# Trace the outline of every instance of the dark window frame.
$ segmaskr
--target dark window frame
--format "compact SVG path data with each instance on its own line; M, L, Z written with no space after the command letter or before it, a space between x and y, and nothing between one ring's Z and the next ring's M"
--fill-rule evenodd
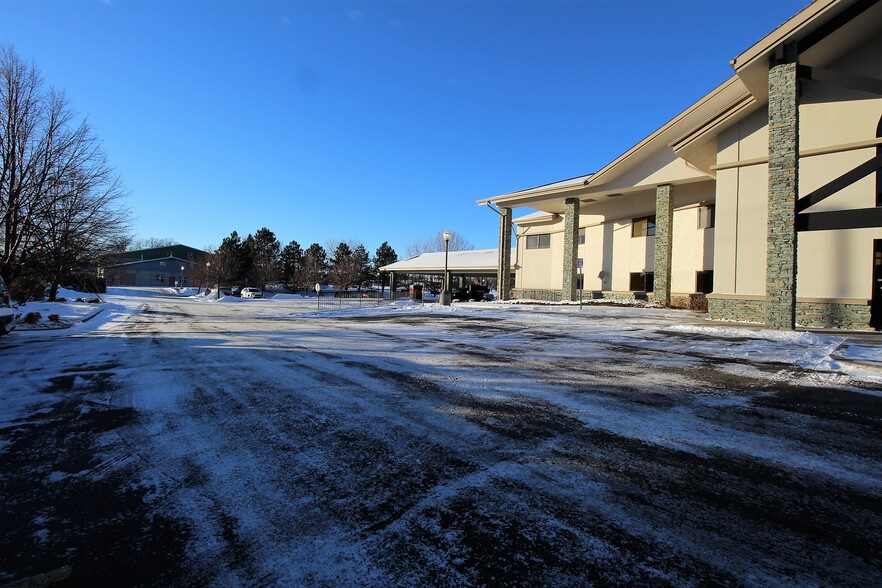
M629 290L633 292L654 292L654 272L631 272L630 277Z
M656 215L648 215L648 216L633 218L631 222L632 234L631 233L632 238L655 236L656 232Z
M713 270L700 270L696 272L696 287L695 292L698 292L708 294L713 292Z

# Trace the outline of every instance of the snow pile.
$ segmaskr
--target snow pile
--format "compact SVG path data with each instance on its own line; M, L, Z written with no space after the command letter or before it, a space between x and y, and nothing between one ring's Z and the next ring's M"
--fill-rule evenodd
M15 329L21 331L67 328L92 318L103 310L104 300L99 295L75 291L61 287L58 291L56 301L52 302L44 301L33 301L17 306L20 316Z

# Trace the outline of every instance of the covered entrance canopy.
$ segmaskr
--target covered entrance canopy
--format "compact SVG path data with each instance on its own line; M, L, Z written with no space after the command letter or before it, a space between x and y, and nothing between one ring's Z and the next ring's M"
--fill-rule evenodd
M472 279L496 279L498 267L498 249L480 249L482 250L450 251L447 255L447 262L448 274L460 278L460 287ZM407 274L429 276L443 276L445 265L445 251L424 253L418 256L381 267L380 271L389 272L394 280L397 275ZM512 271L510 279L515 275Z

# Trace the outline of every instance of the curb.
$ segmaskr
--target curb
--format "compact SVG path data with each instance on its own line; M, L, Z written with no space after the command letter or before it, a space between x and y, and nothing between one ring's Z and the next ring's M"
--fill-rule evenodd
M100 308L95 312L88 316L84 318L79 322L84 323L85 323L89 321L105 310L104 308Z

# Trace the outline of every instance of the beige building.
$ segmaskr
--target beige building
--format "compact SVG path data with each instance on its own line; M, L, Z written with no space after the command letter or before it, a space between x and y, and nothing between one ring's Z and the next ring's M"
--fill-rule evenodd
M882 3L878 0L817 0L730 62L735 75L596 173L478 201L500 210L500 252L514 223L517 227L514 256L499 256L499 272L516 269L515 297L574 299L580 285L594 297L647 297L671 306L707 307L713 318L745 320L785 329L797 326L867 328L877 305L882 325L882 121ZM511 208L528 207L538 211L512 220Z

